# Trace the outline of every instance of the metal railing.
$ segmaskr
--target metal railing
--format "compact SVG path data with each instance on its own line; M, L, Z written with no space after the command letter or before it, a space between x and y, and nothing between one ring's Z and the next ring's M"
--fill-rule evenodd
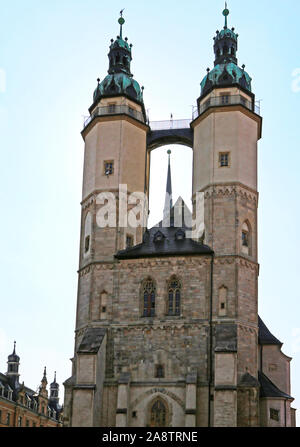
M254 104L253 103L252 101L247 100L244 96L240 95L223 95L221 96L211 97L206 100L200 107L199 115L200 115L206 111L209 107L220 106L235 105L240 104L244 106L248 109L255 112L256 114L260 114L260 107L258 103Z
M181 129L190 128L191 119L182 119L180 120L173 120L155 121L151 121L149 125L152 131L157 130Z
M93 113L89 116L84 118L84 123L83 128L84 128L95 118L99 116L125 114L134 118L141 122L145 123L145 121L143 113L134 109L127 105L113 105L115 104L103 107L97 107Z

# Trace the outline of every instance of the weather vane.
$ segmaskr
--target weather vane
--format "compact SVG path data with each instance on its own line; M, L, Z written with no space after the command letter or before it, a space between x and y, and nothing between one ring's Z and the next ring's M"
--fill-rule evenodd
M124 25L125 21L123 17L123 12L125 8L123 8L120 12L120 17L118 21L118 22L120 25L120 37L122 40L122 26Z
M223 10L223 14L225 17L225 28L227 28L227 17L229 14L229 9L227 7L227 2L225 2L225 9Z

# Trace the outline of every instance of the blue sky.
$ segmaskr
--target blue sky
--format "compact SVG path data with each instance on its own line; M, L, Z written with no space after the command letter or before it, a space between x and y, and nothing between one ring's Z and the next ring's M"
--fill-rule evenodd
M55 369L61 384L70 375L75 321L83 152L83 141L80 134L84 115L91 104L97 77L104 78L108 67L107 53L110 39L115 38L119 31L117 20L120 9L125 8L124 33L134 45L132 69L135 79L145 87L144 98L151 120L168 119L171 112L175 119L188 118L200 92L200 82L213 62L212 38L223 25L223 1L188 0L184 2L124 0L112 3L97 0L31 0L0 3L0 103L1 195L2 213L0 232L2 253L1 276L0 371L6 371L6 360L16 338L18 352L21 357L21 379L35 389L42 378L43 368L47 364L50 380ZM295 406L300 406L300 289L298 284L299 264L299 202L300 128L299 124L300 78L299 24L300 4L298 0L254 0L245 6L241 1L231 0L229 22L239 34L239 65L245 63L246 69L253 78L253 91L261 101L263 120L263 137L259 144L258 172L259 176L259 312L271 331L284 342L283 351L292 357L292 394L296 397ZM183 147L172 147L172 179L175 199L180 194L188 201L191 194L191 149ZM161 218L166 178L167 160L166 147L153 152L152 179L151 223Z

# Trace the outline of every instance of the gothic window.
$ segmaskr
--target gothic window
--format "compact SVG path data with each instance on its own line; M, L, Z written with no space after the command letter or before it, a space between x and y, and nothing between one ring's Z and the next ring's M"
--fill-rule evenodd
M156 289L154 283L151 279L148 279L144 282L143 287L143 316L146 317L151 317L155 315L155 301Z
M10 413L7 413L6 421L6 425L8 425L9 427L10 423Z
M18 417L18 426L21 427L22 425L22 417L20 417L22 416Z
M231 47L231 54L234 55L235 55L235 51L234 47Z
M220 58L220 53L221 55L220 50L221 49L218 49L216 54L218 58L219 56Z
M89 255L91 246L91 233L92 221L92 217L90 212L88 212L85 219L84 230L84 241L83 256L85 256Z
M87 235L85 238L85 252L86 254L89 250L90 244L90 235Z
M120 56L118 53L116 56L116 63L118 64L120 61Z
M250 255L251 243L251 239L250 234L251 236L250 225L246 222L244 222L242 226L241 240L242 252L247 255Z
M223 54L228 54L228 47L226 46L224 46L223 50Z
M181 299L181 286L180 282L177 278L173 277L170 281L168 285L168 315L180 315Z
M161 399L157 399L152 405L151 407L150 414L150 427L165 427L167 424L167 409L164 403Z
M155 368L155 377L158 378L164 378L165 376L164 370L164 366L162 365L156 365Z
M219 153L219 167L229 167L229 152L221 152L223 153Z
M114 170L114 162L110 160L108 161L104 161L104 174L108 176L113 174Z

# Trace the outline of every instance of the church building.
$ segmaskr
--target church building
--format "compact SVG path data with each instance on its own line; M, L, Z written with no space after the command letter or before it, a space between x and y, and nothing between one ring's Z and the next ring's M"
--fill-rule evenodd
M65 381L64 425L75 427L242 427L272 426L289 427L295 425L295 411L291 406L293 399L290 386L290 358L281 351L282 344L268 329L258 315L257 202L257 145L262 133L262 119L251 85L251 76L237 63L238 34L228 26L229 9L223 11L225 25L214 37L214 67L204 76L193 120L165 123L149 122L145 110L143 91L131 72L132 46L123 35L124 17L119 18L120 34L110 42L108 75L98 83L82 134L85 145L84 159L79 270L74 352L71 377ZM152 228L147 228L148 209L145 204L135 216L142 222L137 226L123 216L135 212L133 197L149 196L151 150L169 144L183 144L193 149L192 201L191 210L180 198L173 206L170 159L168 166L166 200L162 221ZM114 224L100 225L110 201L115 204ZM194 223L203 206L203 228Z

